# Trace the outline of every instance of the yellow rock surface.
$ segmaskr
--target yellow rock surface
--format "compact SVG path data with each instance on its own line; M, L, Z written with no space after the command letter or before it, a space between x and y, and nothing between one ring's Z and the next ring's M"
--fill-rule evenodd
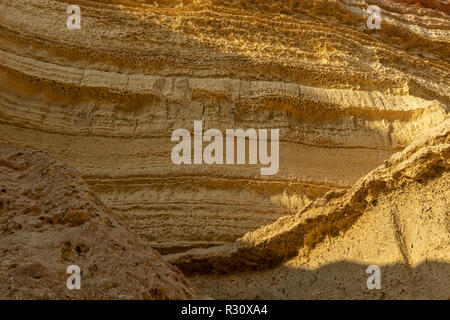
M187 272L196 273L195 283L213 297L278 298L301 297L325 297L363 297L361 292L343 293L331 282L318 287L311 283L306 291L284 288L282 278L274 278L273 290L269 288L271 270L249 276L254 289L244 289L247 277L233 274L243 265L236 253L256 254L244 268L260 266L260 251L245 251L263 239L272 239L272 222L288 231L304 224L302 213L315 214L324 209L309 209L323 203L338 221L342 212L336 209L366 179L371 180L372 171L396 154L445 123L450 107L450 19L446 5L435 1L335 0L170 0L158 1L130 0L98 1L76 0L81 9L81 30L66 29L67 3L54 0L3 0L0 4L0 142L12 146L46 151L54 158L76 169L101 201L137 235ZM285 240L284 249L267 248L264 269L269 264L284 263L274 271L281 277L316 277L315 273L298 270L317 270L349 257L350 269L361 270L368 260L388 266L400 263L410 277L425 249L434 246L432 238L416 239L418 231L437 232L441 240L449 238L436 219L448 220L444 194L448 193L448 165L442 174L426 182L390 189L386 185L364 187L384 190L377 203L360 209L347 222L333 226L333 245L324 243L330 237L311 236L317 256L309 262L294 257L302 244ZM275 176L260 176L260 165L173 165L170 156L174 144L169 140L173 131L182 127L192 132L194 120L203 120L203 129L252 128L278 128L280 132L280 168ZM342 253L341 248L362 240L360 232L368 222L375 225L369 242L385 243L388 254L376 258L377 245L358 250L369 256L357 258L357 251ZM381 30L367 30L368 5L378 5L382 11ZM419 227L424 219L422 210L432 198L442 205L432 206L430 229ZM428 295L417 289L415 297L450 297L438 284ZM222 279L210 274L217 266L214 261L221 261L228 278ZM409 253L398 247L400 234L414 246ZM304 227L321 229L333 223L325 213L317 225ZM227 279L241 283L229 289L219 288ZM449 261L439 248L433 261ZM422 6L407 6L399 2L420 2ZM347 269L347 264L337 264L336 270ZM409 228L399 233L397 223ZM399 296L407 298L407 287ZM449 154L436 152L441 159ZM352 278L366 275L353 272ZM410 218L403 212L414 211Z

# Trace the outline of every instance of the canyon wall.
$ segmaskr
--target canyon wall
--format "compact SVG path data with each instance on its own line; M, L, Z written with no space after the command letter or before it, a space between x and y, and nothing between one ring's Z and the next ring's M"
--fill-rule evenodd
M171 254L191 249L231 243L248 232L270 223L282 216L294 214L331 190L346 191L360 178L411 143L418 135L444 120L450 104L449 85L449 18L444 12L412 8L385 1L155 1L76 1L81 9L81 30L66 29L68 1L1 0L0 5L0 142L14 146L42 150L76 168L99 198L138 235L146 239L163 254ZM172 149L171 133L180 127L193 131L193 120L202 120L204 129L213 128L280 128L280 170L275 176L260 176L259 165L174 165L169 157ZM370 4L378 4L383 10L382 30L367 30L364 10Z

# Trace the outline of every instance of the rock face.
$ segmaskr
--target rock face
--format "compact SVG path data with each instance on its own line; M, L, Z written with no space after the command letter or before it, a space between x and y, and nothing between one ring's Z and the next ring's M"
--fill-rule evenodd
M78 173L73 169L53 159L43 152L23 150L0 145L0 299L189 299L202 298L201 294L190 286L188 282L178 270L164 261L161 256L144 241L135 235L119 221L114 216L89 189ZM81 270L81 290L69 290L66 284L70 275L66 271L70 265L77 265Z
M437 1L333 0L165 0L161 1L129 0L76 0L81 9L81 30L69 30L66 26L68 3L55 0L1 0L0 5L0 142L16 147L43 150L77 170L98 198L137 235L188 272L235 271L261 265L260 251L239 251L240 238L250 241L258 228L285 220L295 223L317 200L330 198L331 217L340 217L331 204L346 202L339 199L363 177L412 143L420 136L445 121L450 107L450 21L447 5ZM203 129L280 129L279 172L272 176L260 176L260 165L176 165L171 162L172 134L177 129L193 130L194 120L202 120ZM292 259L299 246L295 241L265 250L267 264L274 265ZM367 30L368 5L378 5L382 10L381 30ZM251 297L249 293L216 290L201 279L195 281L213 296ZM370 214L364 214L369 206L349 214L349 221L333 228L338 234ZM190 249L205 249L219 258L197 261ZM259 297L283 297L277 293L256 288ZM236 251L247 255L248 264L234 263ZM394 210L388 199L380 198L379 205ZM432 188L432 184L425 184L420 188ZM416 7L405 3L420 2Z
M432 130L363 178L345 193L330 192L295 215L283 217L271 224L249 233L234 243L220 247L194 250L185 253L166 256L169 261L180 266L185 273L194 274L193 281L206 292L217 298L233 298L250 299L257 298L294 299L316 298L327 299L369 298L450 299L450 212L448 200L450 195L450 117L445 122ZM372 291L367 289L365 269L370 265L381 267L382 283L380 290ZM283 263L274 269L268 269L278 263Z
M248 232L297 210L331 190L346 190L365 174L414 140L418 134L443 120L450 102L448 81L449 61L448 16L437 11L411 9L380 1L373 1L384 8L383 30L373 32L365 28L365 1L282 1L269 4L265 1L158 1L157 5L144 1L78 1L81 11L81 30L66 29L67 5L59 1L3 0L0 27L0 142L43 150L77 169L102 201L162 253L174 253L197 247L207 247L231 242ZM280 170L275 176L260 177L259 166L173 165L170 159L172 131L181 127L192 131L194 120L202 120L204 129L249 128L280 128Z

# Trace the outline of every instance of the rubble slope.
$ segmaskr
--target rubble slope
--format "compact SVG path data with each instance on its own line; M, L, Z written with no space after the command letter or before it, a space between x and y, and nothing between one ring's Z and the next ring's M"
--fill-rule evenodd
M19 149L0 144L0 299L197 299L205 297L192 287L178 269L165 262L158 252L152 249L149 244L136 236L92 193L77 171L54 159L44 152ZM69 290L66 285L68 277L67 268L72 265L80 266L81 272L81 290Z

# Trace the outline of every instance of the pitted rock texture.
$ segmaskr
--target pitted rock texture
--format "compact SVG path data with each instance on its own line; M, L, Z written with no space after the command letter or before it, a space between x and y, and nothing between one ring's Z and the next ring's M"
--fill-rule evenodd
M118 220L114 215L90 190L77 171L53 159L45 152L19 149L0 144L0 299L197 299L205 297L192 287L178 269L165 262L159 253L152 249L147 242L138 237ZM67 274L67 267L75 265L81 268L81 290L68 290L67 280L71 274Z

